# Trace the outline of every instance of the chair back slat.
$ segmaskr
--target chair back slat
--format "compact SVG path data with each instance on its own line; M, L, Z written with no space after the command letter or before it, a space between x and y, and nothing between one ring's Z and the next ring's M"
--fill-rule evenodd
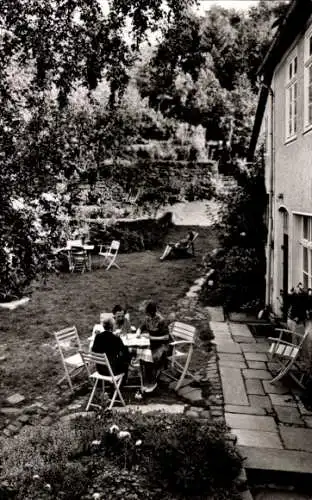
M117 240L113 240L111 244L110 251L113 252L117 252L119 249L120 245L120 241Z
M174 322L173 325L171 332L172 337L175 337L180 339L189 341L194 342L195 337L196 333L196 328L190 325L184 323L178 322Z
M81 342L78 333L77 328L74 326L68 327L59 331L55 332L54 333L55 338L60 351L63 357L63 351L65 351L67 355L70 350L77 350L81 349Z
M89 374L90 374L90 365L95 365L106 366L109 372L110 376L110 377L114 378L115 376L113 372L108 358L106 354L104 353L99 353L89 352L79 351L82 358Z

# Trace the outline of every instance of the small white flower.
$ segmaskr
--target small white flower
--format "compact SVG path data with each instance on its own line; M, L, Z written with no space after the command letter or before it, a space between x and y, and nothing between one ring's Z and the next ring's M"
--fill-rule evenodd
M97 500L100 499L101 496L100 493L95 493L92 495L93 499Z
M208 286L212 287L214 285L214 281L213 280L209 280L208 282Z
M92 446L99 446L101 444L101 440L93 440L91 443Z
M119 427L115 424L113 424L109 429L109 431L111 434L116 433L119 431Z
M51 490L51 485L48 483L46 483L45 486L46 489Z
M120 431L118 434L118 438L121 439L126 439L131 437L131 436L130 432L126 431Z
M137 440L135 443L136 446L140 446L142 444L142 440Z
M38 478L39 480L39 476L40 475L37 474L33 475L33 479L37 480Z

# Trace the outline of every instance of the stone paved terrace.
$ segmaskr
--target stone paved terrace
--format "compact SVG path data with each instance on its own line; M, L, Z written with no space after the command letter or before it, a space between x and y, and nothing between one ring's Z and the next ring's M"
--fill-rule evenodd
M218 357L218 366L221 377L224 401L224 414L226 422L237 439L237 444L243 457L246 457L245 468L249 469L293 473L303 473L312 474L312 413L306 410L302 404L297 394L281 381L271 385L273 364L269 360L267 352L269 345L266 339L262 337L254 337L246 324L223 321L218 315L209 323L215 337L214 341Z

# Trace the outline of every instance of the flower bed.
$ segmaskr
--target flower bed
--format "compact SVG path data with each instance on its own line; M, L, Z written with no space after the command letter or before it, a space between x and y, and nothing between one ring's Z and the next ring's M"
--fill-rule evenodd
M196 499L208 498L218 500L239 498L235 485L235 481L241 469L241 459L231 444L225 439L226 429L220 424L202 423L190 418L160 414L150 415L142 415L138 413L93 416L76 421L72 428L62 427L41 430L19 436L15 442L2 443L2 467L0 475L0 497L28 500L92 498L121 500L125 498L136 499L144 498L153 500Z

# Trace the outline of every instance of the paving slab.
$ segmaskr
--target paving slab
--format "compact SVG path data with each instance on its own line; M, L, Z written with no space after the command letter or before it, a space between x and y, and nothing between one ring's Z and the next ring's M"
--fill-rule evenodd
M224 398L225 404L240 405L249 405L249 403L242 375L241 370L235 368L220 366L220 371Z
M244 429L232 429L232 433L236 435L237 439L237 444L239 447L244 446L256 446L258 450L260 448L266 449L271 448L275 449L282 450L283 448L281 441L277 432L267 432L254 430ZM246 467L246 464L243 465Z
M230 413L242 414L251 415L266 415L265 409L263 408L255 407L251 406L231 405L225 405L225 412Z
M16 393L7 398L7 402L12 405L18 405L23 402L25 401L25 397L22 395L18 393Z
M269 344L267 343L241 343L240 346L243 352L252 352L263 353L267 353L269 348Z
M234 341L230 334L216 332L212 332L214 333L214 339L215 343L224 343L229 342L234 343Z
M272 378L271 374L267 371L265 370L245 369L243 371L243 376L247 379L256 379L267 380Z
M282 382L279 381L273 384L270 383L270 381L264 380L263 380L262 384L266 393L275 394L289 394L289 389L285 386L284 386Z
M268 361L268 359L267 354L258 352L246 352L244 353L246 360L251 361L255 361L264 362Z
M272 408L271 402L269 397L264 395L249 395L249 399L251 407L252 406L257 407L269 410L273 409Z
M312 453L301 451L266 449L257 447L253 446L239 446L239 450L242 456L247 458L244 462L244 467L248 469L260 469L274 471L280 471L300 473L311 473L312 469Z
M261 431L270 432L276 432L276 425L274 419L270 416L265 416L249 415L241 414L225 413L225 418L227 425L234 429L244 429Z
M230 361L245 362L244 356L242 354L236 353L225 353L220 352L218 355L220 361Z
M299 427L287 427L280 425L279 428L281 437L284 443L286 449L288 449L312 452L312 429L310 429Z
M223 309L222 307L209 307L209 306L205 308L208 312L212 321L217 322L223 322L225 321Z
M258 490L256 494L253 498L253 500L311 500L311 496L299 493L297 493L294 491L287 491L280 488L280 490L275 490L275 491L270 488L263 488L265 489Z
M216 344L217 352L220 353L241 353L241 351L240 344L237 344L233 342L223 342L225 341L220 342L219 343L217 339L214 341Z
M260 369L265 370L267 369L266 364L265 362L261 361L249 361L247 362L248 368L253 369Z
M222 360L221 360L219 362L219 366L222 366L236 368L240 369L247 368L247 366L245 362L241 361Z
M250 330L246 324L232 323L230 323L230 329L232 333L232 335L239 335L243 337L249 337L249 338L253 337L253 336Z
M273 394L269 394L269 396L274 407L275 405L279 406L282 406L297 407L296 403L292 396L290 395Z
M263 395L265 395L263 387L262 381L258 379L246 379L245 383L246 385L246 389L248 394Z
M256 343L256 340L252 337L244 337L237 335L232 335L232 336L235 341L235 342L242 343L249 343L251 342Z
M218 322L214 321L210 321L209 324L210 327L213 332L217 331L230 334L230 332L229 327L227 323Z
M274 409L277 415L279 421L282 423L295 424L293 425L300 424L304 425L304 420L302 419L298 410L296 407L282 406L274 405Z
M183 394L183 397L187 400L192 403L197 403L202 401L203 399L202 393L201 389L195 388L193 388L193 390L188 392L185 394ZM180 392L177 394L181 394Z

